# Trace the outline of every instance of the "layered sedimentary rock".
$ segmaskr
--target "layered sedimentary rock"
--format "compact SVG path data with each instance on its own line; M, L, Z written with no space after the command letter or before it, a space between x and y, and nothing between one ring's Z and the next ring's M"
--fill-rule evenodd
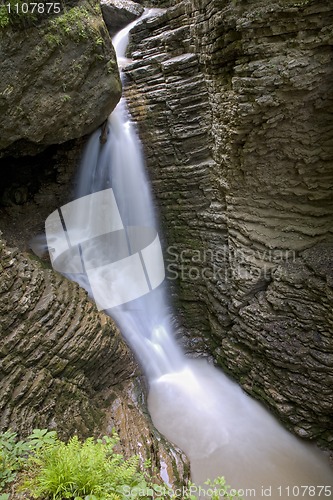
M23 433L30 431L35 427L61 428L69 435L76 431L83 435L95 429L99 414L94 401L97 392L129 378L135 370L135 365L113 322L103 314L97 312L93 303L88 299L85 291L46 267L42 263L32 260L1 242L1 393L0 397L1 411L0 425L2 429L11 427Z
M74 283L68 281L39 261L10 248L0 241L0 413L0 431L10 428L22 435L28 434L35 428L55 429L63 439L77 433L80 437L109 434L115 429L120 437L121 450L127 457L138 453L142 460L151 459L155 475L168 478L170 484L177 484L187 479L189 472L186 456L163 440L153 427L145 406L144 388L140 382L138 369L114 322L96 309L84 290Z
M22 15L16 24L0 28L0 49L1 69L0 92L0 126L2 131L0 141L1 155L11 155L34 154L52 144L61 143L91 132L106 119L117 103L121 94L121 85L114 50L97 2L93 0L82 0L70 3L59 15L51 9L50 13L30 22Z
M272 1L184 0L157 17L143 22L132 31L132 63L127 69L126 91L145 146L148 164L166 238L169 283L179 296L178 310L189 333L189 347L212 353L218 363L234 375L249 392L261 398L299 435L316 439L325 446L332 447L331 421L333 364L332 309L333 205L331 191L333 182L332 101L332 8L329 1Z
M150 459L152 476L156 478L160 477L166 485L184 485L189 478L190 470L188 460L184 453L163 438L154 427L147 409L147 402L145 396L145 389L139 379L131 379L104 393L105 400L108 404L108 409L102 426L99 430L106 435L110 434L111 430L115 429L125 445L124 453L127 458L135 454L139 455L142 465L145 460Z
M0 191L0 228L11 245L0 242L0 431L11 428L23 436L37 427L56 429L61 437L66 438L76 433L81 437L109 433L115 427L120 437L121 450L127 456L137 453L142 460L151 459L154 476L163 478L171 485L185 482L190 471L186 457L163 439L153 427L145 405L145 389L142 384L139 370L113 321L97 310L84 291L52 270L48 263L21 251L28 250L30 238L43 231L46 217L69 200L85 138L69 141L70 137L82 136L103 121L114 107L120 95L119 77L113 50L96 2L79 2L74 0L66 3L66 12L57 16L42 16L30 26L28 21L0 32L0 47L3 52L10 50L11 59L3 60L2 91L3 127ZM49 143L64 141L65 144L46 147ZM18 42L26 46L20 54ZM10 67L16 70L10 75L6 73ZM37 239L32 246L40 249Z

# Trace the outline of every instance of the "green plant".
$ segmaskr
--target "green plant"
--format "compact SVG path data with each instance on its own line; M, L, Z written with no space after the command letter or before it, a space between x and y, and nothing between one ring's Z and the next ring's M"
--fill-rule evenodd
M25 441L17 439L17 433L9 430L0 434L0 487L3 488L6 484L11 482L15 479L18 472L22 467L31 453L45 445L54 442L57 434L53 431L50 432L46 429L35 429L31 435ZM0 497L1 500L5 500L5 496L3 499Z
M4 28L5 27L9 24L9 19L8 12L5 6L3 5L1 6L0 7L0 28Z
M111 59L107 62L106 66L107 72L108 73L114 73L117 69L117 65L115 61Z
M17 472L22 466L23 462L30 450L29 444L20 440L18 442L16 433L9 430L0 435L0 487L3 488L6 484L11 482L15 479Z
M197 486L195 483L189 482L182 496L182 500L197 500L199 494L199 498L206 496L212 500L218 500L223 499L232 500L236 499L243 500L237 490L231 488L226 482L225 477L218 477L213 480L208 480L203 484L207 486L207 489L202 486Z
M224 477L218 477L212 481L212 480L208 479L204 484L208 486L209 489L212 493L211 500L219 500L221 497L230 500L237 498L241 499L240 494L236 490L232 490L230 486L228 486Z
M60 16L52 16L44 32L44 36L49 45L53 48L60 45L64 44L67 39L78 44L90 39L94 41L96 49L101 49L104 45L104 40L99 29L98 21L96 23L96 11L88 2L84 5L78 5L71 7L64 6Z
M77 6L72 8L64 10L63 15L56 17L50 21L50 28L55 34L60 32L66 35L77 43L88 38L88 36L90 29L90 13L85 7Z
M43 445L28 459L24 473L21 489L30 493L34 498L43 497L50 497L55 500L63 498L93 500L111 499L116 500L121 499L124 486L131 489L139 485L146 487L146 481L143 474L137 470L139 459L136 455L125 461L122 455L115 453L114 447L118 440L117 436L105 437L101 440L94 441L91 437L81 443L75 435L67 444L55 438L52 443Z
M62 45L62 40L59 34L49 33L47 33L44 38L48 45L52 48L58 47Z
M57 435L56 431L49 431L46 429L34 429L32 433L28 436L27 440L30 450L37 450L46 445L52 445L56 443L57 441Z
M115 447L120 440L115 433L110 437L106 436L101 439L96 440L89 438L82 442L75 436L66 443L58 439L56 432L45 429L35 429L24 441L18 440L15 432L10 431L0 434L0 483L1 487L14 480L19 471L19 489L28 493L29 497L36 498L49 498L55 500L65 499L80 500L134 500L138 499L171 500L179 499L186 500L196 500L197 496L192 493L201 489L191 482L182 489L182 495L176 494L166 486L157 484L152 476L150 459L139 470L139 456L133 456L127 460L120 454L115 452ZM212 500L241 498L235 490L231 490L222 476L213 481L209 480L205 483L210 490L209 495ZM9 500L10 495L6 493L0 495L0 500Z

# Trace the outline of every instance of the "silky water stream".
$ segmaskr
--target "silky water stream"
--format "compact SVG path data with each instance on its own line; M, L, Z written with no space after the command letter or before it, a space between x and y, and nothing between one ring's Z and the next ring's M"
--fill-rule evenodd
M85 287L100 309L104 310L115 319L146 373L149 385L148 405L154 423L161 433L183 450L191 460L192 479L200 485L206 479L224 475L229 483L246 498L319 498L330 497L333 477L327 458L312 445L302 442L287 431L257 402L249 397L220 371L203 360L191 360L185 357L174 340L171 319L164 286L164 267L153 204L140 143L123 98L107 121L105 144L101 144L101 130L96 131L89 139L79 173L75 200L50 215L46 222L46 236L53 267ZM126 64L125 54L130 30L139 21L135 21L116 35L113 41L120 66ZM157 14L156 9L144 12L145 17Z

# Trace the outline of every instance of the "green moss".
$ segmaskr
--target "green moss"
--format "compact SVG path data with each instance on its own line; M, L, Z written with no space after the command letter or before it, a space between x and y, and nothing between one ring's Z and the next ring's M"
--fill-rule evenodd
M50 21L50 30L56 34L61 34L66 37L72 38L75 42L79 42L88 38L90 29L90 21L89 19L90 15L88 11L85 7L81 6L77 6L64 11L62 15L56 17Z
M45 40L50 47L54 47L62 45L62 40L60 36L61 35L50 33L49 33L45 35Z
M111 60L109 60L106 65L107 72L113 74L111 73L115 73L117 70L117 63L115 61Z
M29 0L2 0L5 4L0 6L0 31L7 31L8 28L28 28L32 26L38 26L40 28L41 38L50 48L55 48L61 46L68 39L78 44L84 41L93 39L95 42L96 50L103 48L105 43L100 28L100 10L96 11L96 0L87 0L73 7L67 7L65 1L53 2L41 2L37 3ZM45 10L38 12L36 9L36 5L45 4Z

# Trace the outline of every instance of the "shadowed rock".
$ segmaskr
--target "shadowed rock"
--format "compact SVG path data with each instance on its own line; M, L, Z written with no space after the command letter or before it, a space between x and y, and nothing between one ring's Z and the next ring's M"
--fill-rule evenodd
M130 0L101 0L101 8L104 20L111 36L112 36L132 21L133 21L143 13L144 7L139 4L134 2Z

